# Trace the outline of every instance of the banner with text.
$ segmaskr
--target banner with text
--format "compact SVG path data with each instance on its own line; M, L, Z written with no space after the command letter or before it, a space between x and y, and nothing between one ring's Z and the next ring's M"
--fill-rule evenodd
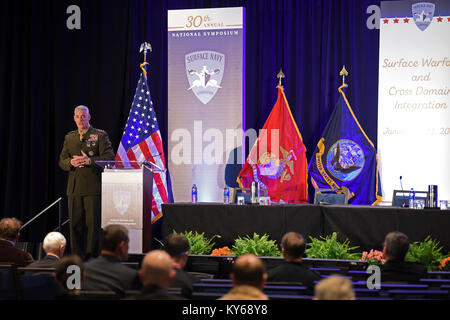
M245 8L219 8L215 9L168 10L168 101L169 169L171 176L173 194L175 202L191 200L191 185L196 184L198 188L198 202L213 202L222 201L225 184L225 169L228 162L241 167L245 160L242 152L244 125L244 111L245 92L244 88L245 56ZM239 154L230 161L230 154Z
M439 199L446 200L450 199L450 29L450 0L438 0L430 2L421 2L415 1L381 1L379 84L378 125L378 150L380 157L384 200L392 200L393 190L401 189L401 176L403 181L403 188L427 191L429 185L438 185Z

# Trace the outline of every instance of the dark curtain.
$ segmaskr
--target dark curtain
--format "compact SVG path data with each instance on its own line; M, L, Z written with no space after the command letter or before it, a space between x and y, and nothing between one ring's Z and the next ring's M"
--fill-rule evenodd
M277 73L282 68L286 76L283 82L287 98L307 149L307 157L310 159L338 98L339 72L344 64L349 72L347 94L352 107L366 133L376 144L377 124L378 51L379 31L366 28L367 8L371 4L379 5L379 0L251 0L244 1L170 0L163 1L143 0L116 1L106 0L43 0L39 1L5 0L0 2L0 106L3 117L0 122L1 153L0 162L0 178L2 185L0 196L0 216L15 216L25 222L52 202L65 194L66 174L56 165L65 134L76 128L73 119L73 108L81 103L89 106L92 114L91 124L108 132L115 149L117 149L129 111L139 75L139 63L143 61L138 48L143 41L152 43L153 51L149 56L149 83L167 155L167 10L179 9L236 6L246 6L247 33L246 38L246 127L258 129L262 127L276 100ZM41 241L46 232L56 227L56 208L23 230L22 240ZM78 5L81 10L81 30L67 30L66 21L70 15L65 12L69 5Z

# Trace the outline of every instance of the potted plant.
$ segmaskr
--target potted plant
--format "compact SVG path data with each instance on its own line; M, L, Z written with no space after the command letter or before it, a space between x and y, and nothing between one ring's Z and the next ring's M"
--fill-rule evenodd
M276 240L269 240L269 236L265 234L261 236L254 232L253 237L248 236L248 235L243 238L239 237L236 239L232 247L232 253L237 256L249 253L259 256L280 257L281 253L275 241Z
M320 236L320 239L309 236L311 242L306 244L307 250L306 248L305 252L308 258L327 259L359 260L361 254L350 252L360 247L356 246L350 248L350 243L348 239L343 242L339 242L337 238L337 233L333 232L332 234L325 237Z
M219 238L221 237L217 234L210 238L206 237L204 233L199 233L196 231L186 231L180 234L184 235L188 239L190 246L190 254L199 255L209 255L211 251L215 244L212 239Z
M422 242L418 242L418 241L411 243L405 259L406 261L413 262L417 262L423 264L427 266L429 270L436 270L445 256L441 253L442 247L438 247L439 245L439 241L432 239L429 234Z

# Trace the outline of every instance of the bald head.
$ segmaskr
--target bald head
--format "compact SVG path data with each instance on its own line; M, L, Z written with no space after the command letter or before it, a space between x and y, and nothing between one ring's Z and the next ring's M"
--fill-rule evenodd
M175 271L172 267L172 260L168 253L164 251L160 250L153 250L148 253L143 259L141 268L139 272L140 277L142 282L144 286L153 285L157 285L164 288L168 288L172 282L175 276Z
M267 279L267 275L265 271L265 267L261 259L256 256L252 254L246 254L237 258L234 264L231 277L233 281L234 285L248 285L253 286L259 288L263 288L266 280Z

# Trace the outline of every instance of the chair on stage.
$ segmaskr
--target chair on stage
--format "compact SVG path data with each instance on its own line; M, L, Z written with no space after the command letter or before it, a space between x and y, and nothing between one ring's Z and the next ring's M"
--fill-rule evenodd
M239 196L243 196L246 204L251 203L251 189L249 188L234 188L233 203L237 203L237 197ZM267 195L267 190L263 189L261 189L260 192L262 196L266 197Z
M348 204L348 197L349 197L347 188L337 189L322 189L318 188L320 189L315 189L314 204L341 204L345 205Z
M21 292L19 274L17 270L17 266L14 264L5 263L0 265L0 300L19 300L21 297Z
M397 207L409 207L409 191L407 190L395 190L394 189L393 194L392 206ZM428 192L426 191L414 191L415 195L415 200L422 200L426 203L428 196Z

